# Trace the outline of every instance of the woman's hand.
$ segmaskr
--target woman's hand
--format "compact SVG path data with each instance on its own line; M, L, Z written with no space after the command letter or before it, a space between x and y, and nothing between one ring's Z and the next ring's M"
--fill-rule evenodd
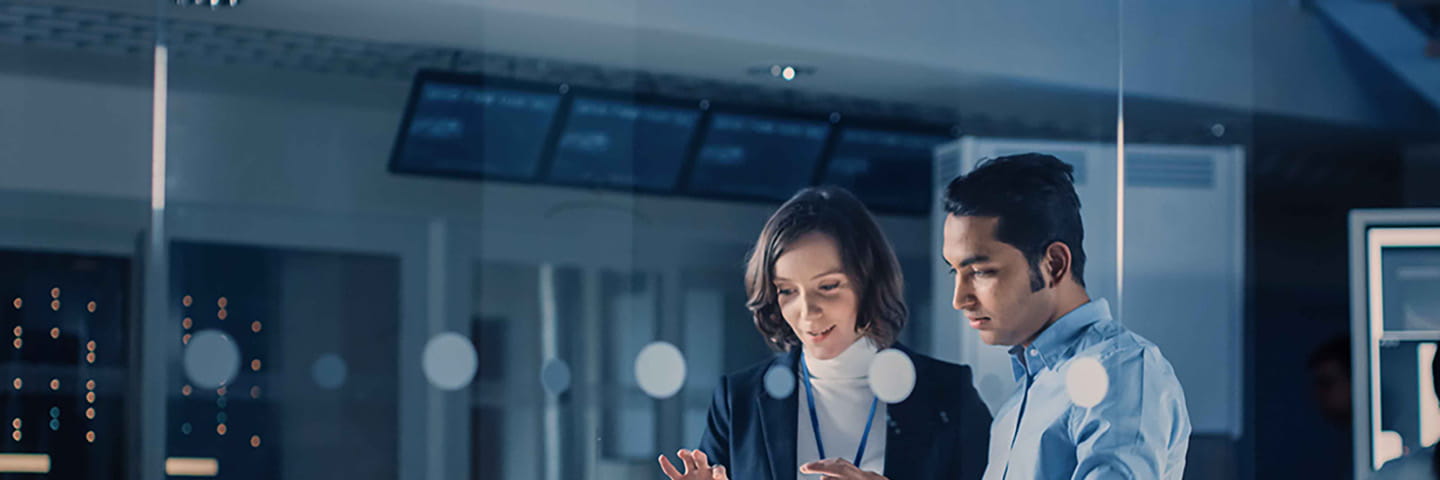
M707 454L697 450L688 450L682 449L677 452L677 456L683 463L685 470L683 474L663 455L658 458L662 471L672 480L728 480L724 465L709 466Z
M800 472L807 474L821 474L823 480L887 480L886 478L873 472L863 471L848 461L842 458L835 458L808 463L801 466Z

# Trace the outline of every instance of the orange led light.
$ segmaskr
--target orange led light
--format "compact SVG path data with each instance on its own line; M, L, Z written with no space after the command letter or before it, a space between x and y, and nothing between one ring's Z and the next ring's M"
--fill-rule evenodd
M54 339L58 339L60 335L60 331L58 327L53 327L50 332L50 336Z
M50 388L53 390L58 390L60 386L60 383L58 379L53 379L50 383Z
M217 301L217 305L218 307L223 309L227 307L228 305L228 300L227 298L222 296Z
M89 419L93 420L95 417L95 411L93 407L89 408L87 408L86 412L86 416L88 420Z
M58 287L54 287L53 289L52 287L51 294L52 298L54 298L58 299L60 295L60 290Z
M188 343L191 338L191 334L186 333L182 337L182 343L188 345Z
M59 310L61 304L59 300L52 300L51 305L52 310L57 311Z
M12 383L13 387L17 390L21 389L23 385L23 381L18 377L16 377L13 381Z
M94 363L96 358L95 353L91 352L86 354L86 359L87 363L91 363L92 364Z
M252 371L259 371L261 367L261 362L259 359L256 359L252 360L251 365Z
M97 306L95 301L90 301L87 305L87 310L93 314L96 310L96 306Z
M87 392L86 397L87 404L88 403L94 403L96 397L94 392Z
M14 299L12 303L15 309L21 309L23 302L21 298L18 297Z
M225 320L228 316L228 312L224 309L222 309L217 312L217 318L221 320Z
M188 329L192 328L193 324L193 320L189 317L185 317L182 321L182 326L184 329Z
M222 386L217 389L217 394L222 396L227 394L228 391L227 388Z
M189 295L185 295L182 299L182 304L186 307L188 307L192 306L193 302L193 298Z
M86 436L86 438L87 442L92 443L95 441L96 436L94 432L92 431L87 431Z
M250 391L250 394L253 399L259 399L261 391L259 386L253 386Z
M19 349L22 348L23 343L22 339L18 338L15 338L12 343L15 349Z
M261 442L260 437L257 435L252 435L251 440L250 438L250 443L252 447L257 448L260 446Z
M88 390L94 390L95 388L95 384L94 380L88 380L86 384L87 391Z
M22 335L24 329L20 326L16 326L13 330L13 334L18 337Z
M183 386L181 391L182 395L187 396L191 395L192 391L192 387L188 385L184 385L186 386Z
M260 332L262 328L262 324L258 321L254 321L253 323L252 321L251 328L252 332L256 333Z
M222 424L217 425L217 426L216 430L218 434L223 436L227 433L228 429L226 425L222 423Z
M17 417L12 420L12 427L15 429L20 429L23 423L21 419Z
M87 342L87 350L92 352L96 350L96 342L92 340L92 341Z

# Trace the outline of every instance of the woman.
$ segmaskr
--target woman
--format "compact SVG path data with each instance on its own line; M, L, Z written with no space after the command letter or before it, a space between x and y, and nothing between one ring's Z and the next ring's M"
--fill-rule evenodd
M985 469L990 414L973 387L969 368L922 356L895 342L907 318L900 267L885 237L865 207L850 193L834 186L803 189L775 212L765 225L747 263L746 288L755 325L772 347L785 353L723 378L717 388L699 449L677 452L684 468L677 468L663 454L659 459L662 469L672 480L736 478L742 480L787 480L805 477L797 466L828 459L894 479L978 479ZM914 365L917 383L908 398L894 405L876 400L867 380L869 361L885 348L895 348L909 355ZM789 375L795 388L781 388L778 397L765 387L767 373L782 366L779 375Z

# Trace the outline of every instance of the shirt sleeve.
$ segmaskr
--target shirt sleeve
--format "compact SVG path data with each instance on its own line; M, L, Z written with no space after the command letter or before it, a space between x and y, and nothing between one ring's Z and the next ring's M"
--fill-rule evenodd
M1108 377L1106 394L1098 404L1089 408L1072 405L1069 425L1071 437L1075 442L1076 468L1072 478L1077 480L1126 478L1139 479L1181 479L1183 472L1191 427L1181 387L1171 366L1153 345L1102 354L1100 361Z

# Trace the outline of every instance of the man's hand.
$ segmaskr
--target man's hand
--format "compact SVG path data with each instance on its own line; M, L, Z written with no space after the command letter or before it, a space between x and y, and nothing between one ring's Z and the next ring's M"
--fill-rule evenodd
M848 461L842 458L834 458L808 463L801 466L800 472L807 474L821 474L823 480L889 480L884 477L873 472L863 471Z
M677 452L677 456L683 463L685 470L683 474L663 455L658 458L662 471L672 480L728 480L724 465L709 466L707 454L697 450L690 450L682 449Z

